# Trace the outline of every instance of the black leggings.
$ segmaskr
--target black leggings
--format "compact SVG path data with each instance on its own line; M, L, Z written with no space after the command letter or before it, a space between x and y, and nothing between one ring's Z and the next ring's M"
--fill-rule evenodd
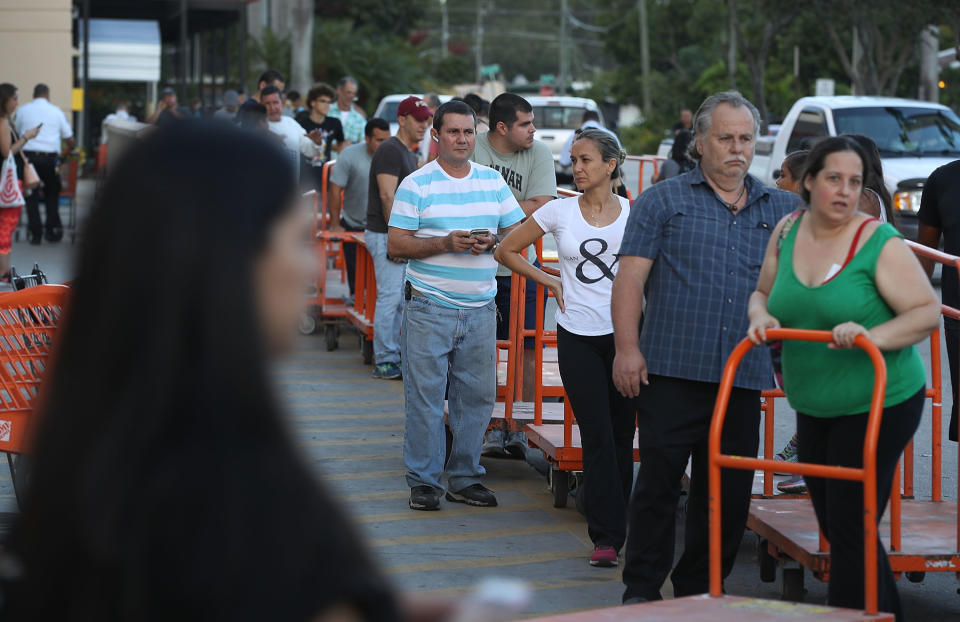
M559 372L578 424L582 441L584 480L582 491L589 536L594 544L611 546L620 551L626 536L627 507L633 480L633 443L636 430L637 400L623 397L612 383L612 368L615 352L613 335L581 336L557 326Z
M862 609L864 605L864 575L863 486L858 482L810 477L805 477L820 527L830 544L831 555L827 603L833 606ZM868 417L867 413L826 418L820 418L798 413L797 422L800 461L804 462L861 468L863 463L862 447ZM876 454L877 477L877 519L883 516L889 498L894 475L899 458L918 427L922 414L925 389L921 389L907 400L884 409ZM879 610L895 614L898 621L904 620L896 586L885 550L878 536L878 580Z

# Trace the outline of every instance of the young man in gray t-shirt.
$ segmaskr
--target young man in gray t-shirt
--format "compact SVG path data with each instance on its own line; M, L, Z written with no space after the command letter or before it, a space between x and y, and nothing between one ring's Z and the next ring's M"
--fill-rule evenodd
M557 197L555 167L551 151L545 144L534 139L535 130L533 108L523 97L510 93L503 93L490 103L490 130L477 136L472 161L488 166L500 172L526 215L530 215L548 201ZM497 339L508 339L511 287L511 271L501 266L498 270L496 303L499 313L497 331ZM484 453L488 455L501 455L507 452L521 456L525 453L526 441L521 432L507 434L505 443L501 431L491 431L484 439ZM525 345L523 400L533 401L533 339L527 339ZM529 280L527 284L524 327L535 328L536 296L536 284ZM528 258L536 259L532 253L528 253Z

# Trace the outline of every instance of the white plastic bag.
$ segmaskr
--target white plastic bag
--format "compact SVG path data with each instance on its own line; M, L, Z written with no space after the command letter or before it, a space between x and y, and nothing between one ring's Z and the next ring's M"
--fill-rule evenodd
M24 205L25 201L17 176L16 165L12 149L0 168L0 208L17 207Z

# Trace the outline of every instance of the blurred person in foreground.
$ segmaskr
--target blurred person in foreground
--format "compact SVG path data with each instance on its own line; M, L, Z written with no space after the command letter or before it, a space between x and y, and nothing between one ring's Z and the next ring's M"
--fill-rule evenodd
M848 136L821 139L810 152L802 180L802 196L809 208L794 212L778 223L768 244L756 290L750 297L748 335L755 344L766 342L766 329L778 327L832 331L832 344L784 340L782 348L784 391L796 412L800 462L863 468L863 448L875 374L870 359L853 344L862 335L882 351L887 371L886 395L876 452L877 523L883 516L900 456L919 425L925 397L926 371L915 345L939 326L940 304L917 259L893 226L857 211L868 171L862 146ZM807 476L806 481L819 524L830 545L829 605L862 610L864 603L863 485L858 482ZM877 535L879 611L894 613L898 622L904 619L894 578L882 543Z
M919 222L917 242L936 250L942 241L944 251L952 255L960 255L960 160L938 167L929 177L924 187L918 217ZM958 441L958 373L960 365L960 322L950 317L944 317L944 328L953 397L948 433L949 440ZM942 269L941 282L943 304L960 309L960 292L958 288L958 273L954 266L945 265ZM928 277L933 274L934 262L930 259L920 258L921 263Z
M329 230L333 232L362 232L366 225L370 167L373 155L381 144L391 136L388 121L380 118L374 118L367 122L365 129L365 139L363 143L351 145L342 151L330 174L327 200L329 208L330 221ZM356 260L356 243L344 241L343 248L350 296L354 291Z
M290 438L267 370L268 359L291 348L314 258L308 242L310 217L297 194L294 175L278 145L267 136L188 120L176 128L160 129L133 146L106 183L88 221L66 319L59 333L55 364L48 369L32 445L33 468L24 501L0 552L0 616L5 620L220 620L243 621L394 620L400 616L391 588L362 545L359 534ZM217 279L196 278L198 265L213 271ZM130 236L130 231L171 231L170 235Z
M620 260L611 300L616 347L612 378L623 396L638 399L638 434L641 462L629 509L629 534L625 548L624 603L661 599L660 589L669 574L676 597L708 592L708 430L725 362L748 328L747 300L754 289L771 229L798 204L797 196L768 187L748 173L761 120L756 107L735 90L710 95L699 108L694 121L695 135L691 157L698 161L697 168L654 185L642 193L633 206L619 252ZM738 455L756 456L759 442L760 391L774 386L769 352L756 350L746 355L734 381L723 439L724 450ZM753 473L728 469L723 472L722 559L724 577L731 572L741 542L749 508ZM692 455L692 461L683 553L674 567L676 511L683 473Z
M61 188L60 169L60 158L63 145L70 151L75 145L72 129L63 111L50 102L50 88L41 82L34 87L32 102L22 106L16 113L15 122L17 131L21 134L39 125L41 131L24 145L23 153L35 167L42 182L45 208L45 219L41 221L39 210L40 194L39 188L26 197L26 209L28 220L28 238L31 244L40 244L41 233L48 242L58 242L62 239L63 231L59 210Z
M559 371L578 423L582 440L584 481L582 486L588 534L595 546L589 562L592 566L609 567L618 565L618 553L626 537L626 511L633 482L633 441L635 436L636 402L621 395L613 384L614 337L610 311L610 294L619 261L617 254L629 214L629 202L612 191L625 155L617 138L606 131L589 127L578 134L570 152L574 178L581 195L549 201L502 241L494 257L508 268L552 290L559 306L556 313ZM562 278L557 279L532 265L519 253L549 232L556 238Z
M496 401L496 262L492 255L497 236L515 228L525 215L501 176L493 169L470 162L475 140L476 116L464 102L452 101L437 108L431 135L439 145L439 157L400 182L389 220L388 249L391 256L408 259L402 331L406 423L403 452L407 483L411 489L409 508L416 510L437 510L444 490L442 476L447 475L446 501L483 507L497 506L495 494L480 483L485 471L480 464L481 444ZM453 436L448 459L444 460L446 444L444 407L445 393L449 395L448 421Z

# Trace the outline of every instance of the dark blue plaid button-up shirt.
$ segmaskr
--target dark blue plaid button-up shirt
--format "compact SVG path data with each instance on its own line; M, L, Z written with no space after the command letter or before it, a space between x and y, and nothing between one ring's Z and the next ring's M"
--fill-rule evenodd
M746 334L749 323L747 312L748 300L756 285L770 234L779 221L798 206L799 198L794 194L767 187L751 176L746 178L747 204L736 214L731 213L709 185L699 167L688 173L658 183L642 193L632 207L620 250L621 255L645 257L655 260L647 281L645 319L639 344L650 373L702 382L719 382L728 356ZM740 366L734 384L746 389L766 389L774 386L770 357L766 347L750 350Z

